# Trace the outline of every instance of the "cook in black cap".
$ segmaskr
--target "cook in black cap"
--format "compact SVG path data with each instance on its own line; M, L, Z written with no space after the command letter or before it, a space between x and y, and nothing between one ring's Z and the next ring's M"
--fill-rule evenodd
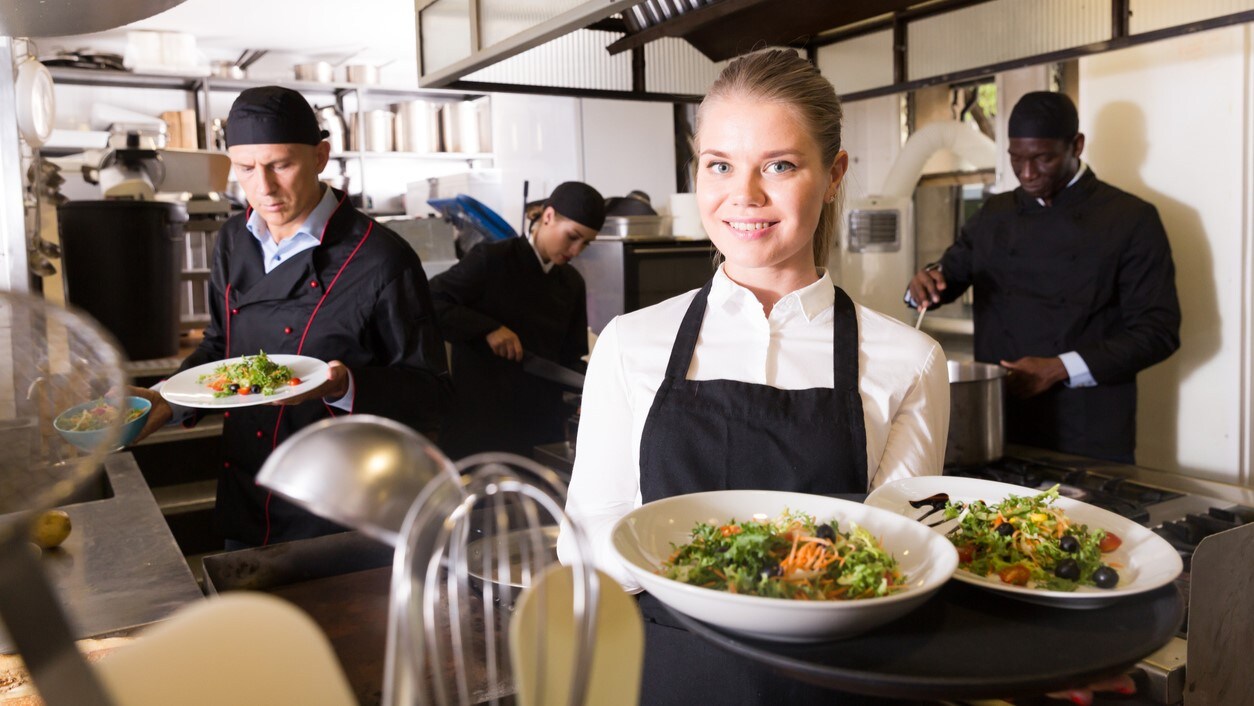
M564 440L564 419L569 414L562 405L560 385L528 373L519 363L527 353L581 371L584 366L582 358L587 352L586 286L580 273L568 264L596 237L605 219L604 199L596 189L582 182L564 182L554 189L534 220L528 236L476 245L452 268L431 280L432 297L441 331L451 346L455 392L454 410L441 433L441 447L454 458L482 451L509 451L530 457L535 446Z
M1008 120L1008 154L1021 188L991 196L967 222L940 260L919 270L909 282L906 304L921 310L945 305L962 296L969 287L974 291L974 356L977 361L999 365L1008 371L1005 419L1007 442L1124 463L1135 462L1138 372L1167 358L1178 348L1181 316L1174 281L1174 267L1164 227L1154 206L1103 181L1080 159L1085 145L1074 103L1063 93L1041 91L1025 94L1014 107Z
M1084 136L1079 131L1076 107L1067 95L1055 92L1039 91L1025 94L1012 109L1008 128L1010 163L1025 193L1046 205L1050 204L1055 195L1072 183L1080 169L1080 158L1084 145Z
M427 280L417 253L400 236L353 207L345 193L321 184L318 176L328 162L330 148L307 101L297 92L274 85L244 90L230 109L226 130L229 158L251 208L224 221L218 231L208 279L210 320L197 347L180 365L179 376L241 356L299 354L306 363L294 364L293 386L283 394L266 395L237 378L218 391L249 403L235 408L223 417L222 452L226 470L218 476L214 523L226 540L228 550L320 536L343 528L273 494L257 483L256 476L273 450L310 425L349 413L382 416L428 435L435 435L453 394L445 349L435 325ZM200 412L170 404L154 390L130 388L153 403L143 436L170 421L197 422ZM325 367L299 369L310 360L325 361Z
M249 204L263 223L268 235L277 242L293 236L323 198L323 189L318 176L328 163L330 147L309 103L297 91L277 86L264 86L247 89L236 99L228 115L225 136L236 177L243 189Z

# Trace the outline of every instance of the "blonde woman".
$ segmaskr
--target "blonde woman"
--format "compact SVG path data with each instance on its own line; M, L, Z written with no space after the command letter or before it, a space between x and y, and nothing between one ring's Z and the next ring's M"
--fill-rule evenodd
M616 520L641 503L679 494L720 489L770 489L820 493L861 493L897 477L941 473L948 425L948 379L944 355L934 340L886 316L855 304L831 282L825 267L838 212L837 195L849 161L841 146L841 107L830 83L810 64L789 51L768 51L739 58L725 69L699 108L696 125L697 197L704 227L724 260L706 287L615 319L603 330L591 360L584 391L577 455L567 509L592 536L597 563L630 590L640 590L611 555L607 535ZM682 630L650 596L641 596L647 636L642 704L808 703L834 694L774 674L767 668L725 652Z

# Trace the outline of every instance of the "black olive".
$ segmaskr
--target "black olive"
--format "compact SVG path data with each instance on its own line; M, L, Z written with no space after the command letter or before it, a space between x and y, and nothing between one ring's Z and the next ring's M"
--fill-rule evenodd
M1112 588L1116 586L1119 580L1118 574L1113 568L1104 565L1095 571L1092 577L1095 584L1100 588Z
M764 577L779 576L782 574L782 569L778 563L773 563L763 567L762 573Z
M1013 525L1009 523L1003 523L997 526L996 530L998 534L1004 537L1010 536L1014 533L1015 529Z
M233 392L238 392L240 388L240 384L238 384L233 383L228 386L229 391Z
M1079 540L1074 535L1064 535L1059 542L1059 546L1062 551L1070 553L1077 552L1080 548Z
M1068 558L1062 560L1056 565L1054 573L1057 577L1068 580L1079 580L1081 572L1079 564L1073 559Z
M818 526L817 535L818 538L830 541L834 541L835 537L835 530L828 524Z

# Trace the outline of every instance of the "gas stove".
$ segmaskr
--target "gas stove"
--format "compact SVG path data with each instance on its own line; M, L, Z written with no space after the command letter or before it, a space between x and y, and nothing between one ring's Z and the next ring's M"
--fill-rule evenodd
M1150 528L1174 547L1184 560L1184 571L1175 582L1188 603L1191 585L1191 559L1198 545L1205 537L1254 522L1254 489L1182 476L1155 470L1024 447L1010 446L1002 459L979 466L945 468L945 474L991 480L1044 490L1058 484L1060 494L1106 509ZM1179 703L1182 699L1188 619L1187 612L1178 638L1139 666L1145 674L1141 703Z

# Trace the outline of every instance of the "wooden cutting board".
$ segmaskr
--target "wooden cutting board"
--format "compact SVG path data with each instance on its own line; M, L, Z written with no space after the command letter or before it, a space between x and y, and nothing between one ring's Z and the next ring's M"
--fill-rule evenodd
M0 655L0 706L43 706L43 702L31 681L29 673L20 655L14 654ZM94 663L105 657L114 650L135 641L134 637L125 636L100 639L86 639L77 641L76 645L90 663Z

